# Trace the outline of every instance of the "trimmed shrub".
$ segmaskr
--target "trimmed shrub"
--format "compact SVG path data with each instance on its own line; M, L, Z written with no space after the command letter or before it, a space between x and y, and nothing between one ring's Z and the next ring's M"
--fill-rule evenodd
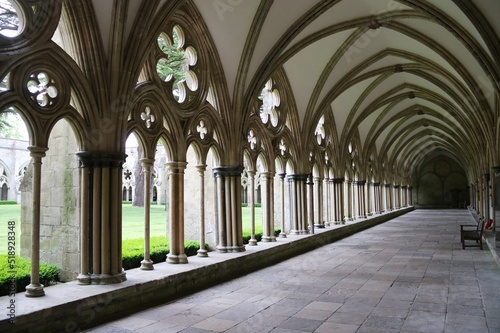
M244 232L243 235L243 244L248 244L250 239L251 239L251 233L249 232ZM255 238L258 242L261 241L263 233L256 233L255 236ZM274 233L275 236L278 236L281 231L281 229L277 228L275 228Z
M0 255L0 296L8 295L11 290L13 281L16 286L16 291L20 292L25 290L25 287L30 284L31 262L27 259L18 256L14 256L15 262L12 262L14 266L12 270L8 261L13 259L11 256L9 259L8 255ZM49 286L59 281L59 276L60 268L52 264L40 263L40 283L45 286Z
M144 257L144 239L140 238L141 239L127 239L122 241L122 265L125 270L140 267L140 263ZM168 238L161 236L155 236L150 238L150 259L154 262L152 263L164 262L169 251L170 246ZM196 255L199 248L199 243L195 241L187 240L184 242L185 254L188 256Z
M16 205L17 203L16 201L10 200L3 200L5 201L0 201L0 205Z

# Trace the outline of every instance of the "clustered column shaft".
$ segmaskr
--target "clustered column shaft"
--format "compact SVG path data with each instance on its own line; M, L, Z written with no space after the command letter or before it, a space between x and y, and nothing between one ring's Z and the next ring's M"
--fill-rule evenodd
M117 154L82 152L76 153L80 160L81 190L80 201L83 207L89 207L88 211L84 209L81 210L81 264L81 271L77 278L79 284L104 284L117 283L126 280L125 273L122 268L121 255L122 240L121 212L119 208L121 204L121 184L122 178L120 170L125 158L125 154Z
M217 252L241 252L246 250L243 244L242 233L241 200L241 179L242 167L219 167L212 169L216 179L217 197L217 205L219 232L219 237L218 244L216 248Z
M166 259L167 262L173 264L183 264L188 262L187 256L184 250L184 173L187 163L185 162L168 162L166 165L169 171L170 207L169 213L170 223L170 251Z

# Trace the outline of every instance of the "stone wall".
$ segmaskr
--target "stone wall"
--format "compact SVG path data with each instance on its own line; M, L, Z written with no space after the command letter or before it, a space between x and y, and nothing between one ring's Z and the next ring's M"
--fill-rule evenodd
M79 179L77 159L75 153L78 149L76 139L68 123L61 120L53 129L48 145L49 149L42 161L41 204L40 251L40 261L54 264L62 268L60 276L61 280L65 281L74 279L79 270L80 257L79 252L80 236L78 190ZM31 258L31 232L32 210L31 202L32 198L31 189L32 170L30 166L27 171L22 189L21 222L21 256Z
M413 197L416 206L424 208L458 208L459 203L470 202L468 184L463 168L457 162L451 158L446 156L441 156L431 159L423 164L416 178L417 182L413 190Z
M21 198L21 194L18 190L24 173L24 167L29 163L31 158L27 149L29 142L25 140L21 140L0 138L0 189L5 183L7 186L6 200L11 200L20 202ZM4 199L5 193L1 193L0 200Z

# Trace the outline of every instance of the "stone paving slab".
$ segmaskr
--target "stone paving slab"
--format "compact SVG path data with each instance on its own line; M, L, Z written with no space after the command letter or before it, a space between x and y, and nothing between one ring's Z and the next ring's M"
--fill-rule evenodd
M241 332L338 332L342 333L411 332L431 333L436 332L500 332L500 268L491 252L474 248L461 250L459 224L470 223L471 216L467 210L417 210L315 250L170 303L134 314L126 318L92 329L87 332Z

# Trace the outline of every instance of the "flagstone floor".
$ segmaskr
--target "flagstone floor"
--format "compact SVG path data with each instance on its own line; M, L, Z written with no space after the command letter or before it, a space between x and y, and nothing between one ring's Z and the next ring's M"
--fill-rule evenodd
M94 328L87 332L181 332L186 333L217 332L240 333L281 332L367 333L414 332L476 332L500 332L500 267L487 247L482 251L477 248L461 249L458 225L472 223L468 210L416 210L392 220L302 255L166 304L138 312L128 317Z

